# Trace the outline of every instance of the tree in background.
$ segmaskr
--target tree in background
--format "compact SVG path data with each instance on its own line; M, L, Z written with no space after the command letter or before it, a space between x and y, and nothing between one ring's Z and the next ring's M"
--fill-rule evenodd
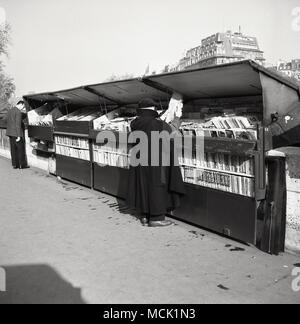
M0 25L0 55L2 55L4 54L8 56L8 47L10 40L10 35L11 29L9 24L8 23L4 23L6 24Z
M4 56L8 57L8 48L10 40L10 34L11 30L9 24L3 24L5 25L0 25L0 119L5 114L9 107L9 100L13 95L15 91L15 87L14 80L7 75L4 70L4 65L3 60Z

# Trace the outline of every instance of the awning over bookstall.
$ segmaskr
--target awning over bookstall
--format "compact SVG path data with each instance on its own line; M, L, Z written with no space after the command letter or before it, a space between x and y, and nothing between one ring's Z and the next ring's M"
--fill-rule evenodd
M149 97L158 101L165 102L170 99L170 95L165 92L155 88L143 83L141 79L134 79L130 80L127 80L109 83L105 83L86 87L96 93L97 93L118 103L125 104L137 104L142 98Z
M160 102L168 102L170 95L147 85L140 80L142 79L133 79L129 80L125 80L100 84L84 86L75 89L65 90L49 93L29 95L23 98L28 101L33 101L40 105L50 101L51 102L63 102L67 104L80 107L91 106L118 106L136 104L143 98L148 97L152 98Z
M264 116L265 124L268 125L272 122L272 114L278 113L280 117L285 114L291 105L299 101L299 86L291 80L281 75L276 72L265 68L252 61L248 60L229 64L215 66L182 72L178 72L152 76L145 79L144 82L154 87L158 87L166 91L177 92L184 96L185 100L223 98L227 98L262 95L264 103Z
M40 106L48 102L52 102L63 103L68 105L72 105L80 107L89 106L96 106L100 103L111 105L114 103L104 99L86 90L82 87L77 88L48 93L36 94L25 96L23 98L31 104L33 103L35 108Z
M89 106L116 106L136 104L143 98L149 97L160 102L168 102L172 93L177 92L183 95L185 100L224 98L262 95L264 102L264 116L266 125L271 124L272 114L277 113L283 116L289 107L293 104L299 101L299 86L290 80L271 70L265 68L252 61L241 61L222 65L171 73L150 76L138 79L134 79L84 86L73 89L41 94L36 94L25 96L25 100L40 104L51 101L59 101L69 105L80 107Z
M217 98L259 95L262 93L262 89L259 74L248 64L233 64L229 65L215 66L211 68L193 70L189 70L183 73L179 72L161 75L150 76L145 82L154 86L159 85L183 95L185 99Z
M154 86L158 86L167 90L180 93L188 99L215 98L234 97L244 96L261 95L264 89L264 85L261 80L261 74L268 78L273 80L275 84L285 85L290 88L297 91L299 90L298 86L286 78L259 65L252 61L247 60L233 63L202 68L195 70L189 70L182 72L178 72L156 75L145 78L145 82Z

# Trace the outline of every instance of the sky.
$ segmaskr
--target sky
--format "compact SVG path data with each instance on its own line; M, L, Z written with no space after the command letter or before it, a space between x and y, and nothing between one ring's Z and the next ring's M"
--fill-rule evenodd
M202 39L216 33L228 30L237 31L240 25L244 34L256 36L268 62L274 63L281 59L300 58L300 8L300 0L180 0L17 0L0 0L0 21L5 16L12 28L12 39L9 59L6 64L7 73L15 79L18 97L33 92L37 93L65 89L83 85L103 82L112 75L133 74L137 76L143 75L149 63L150 70L160 72L166 64L175 64L184 54L187 49L200 45Z

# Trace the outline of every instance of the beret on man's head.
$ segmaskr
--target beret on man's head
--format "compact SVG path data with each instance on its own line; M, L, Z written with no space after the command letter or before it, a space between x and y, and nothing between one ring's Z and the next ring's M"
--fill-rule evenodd
M143 109L152 108L154 107L156 110L158 107L158 103L152 99L150 98L146 98L142 99L139 103L139 109Z

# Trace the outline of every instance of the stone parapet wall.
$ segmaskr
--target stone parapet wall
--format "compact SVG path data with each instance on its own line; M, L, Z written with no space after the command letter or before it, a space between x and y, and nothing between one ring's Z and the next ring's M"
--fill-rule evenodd
M291 251L298 253L300 253L300 148L292 147L288 147L280 149L281 152L285 153L286 157L287 181L287 216L286 239L286 248Z
M25 133L26 147L26 151L28 163L30 166L38 168L46 171L49 172L49 158L47 157L43 157L36 154L34 150L30 144L30 140L28 137L27 130ZM10 152L10 148L9 139L6 135L6 130L4 129L0 129L0 156L2 156L6 158L11 158Z

